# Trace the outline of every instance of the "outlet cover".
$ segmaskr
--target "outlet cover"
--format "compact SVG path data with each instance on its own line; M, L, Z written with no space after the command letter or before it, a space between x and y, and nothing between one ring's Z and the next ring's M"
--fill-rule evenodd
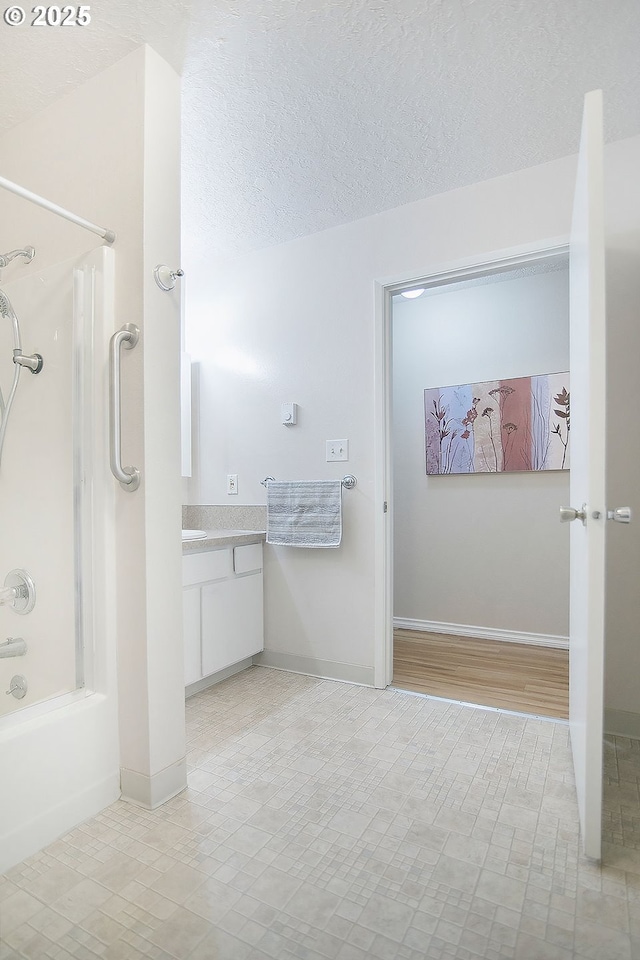
M326 462L343 461L348 461L349 457L349 442L346 438L340 440L326 441Z
M238 474L228 474L227 477L227 495L238 495Z

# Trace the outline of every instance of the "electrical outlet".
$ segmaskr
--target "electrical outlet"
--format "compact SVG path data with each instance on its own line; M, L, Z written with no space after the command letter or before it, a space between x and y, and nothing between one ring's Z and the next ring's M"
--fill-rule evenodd
M347 461L349 458L349 442L346 438L341 440L326 441L326 462L343 461Z
M227 495L238 495L238 474L228 474L227 477Z

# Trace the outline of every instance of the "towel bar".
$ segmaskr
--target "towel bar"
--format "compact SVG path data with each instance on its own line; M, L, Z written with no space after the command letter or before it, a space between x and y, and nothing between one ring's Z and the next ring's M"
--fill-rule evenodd
M349 490L355 488L357 481L356 477L352 475L347 475L343 477L341 482L344 487ZM259 483L266 487L269 482L275 482L275 478L271 476L267 476Z

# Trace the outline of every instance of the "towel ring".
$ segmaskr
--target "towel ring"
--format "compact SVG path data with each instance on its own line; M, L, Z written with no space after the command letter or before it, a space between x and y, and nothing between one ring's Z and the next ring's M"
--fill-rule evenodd
M342 478L341 482L343 487L350 490L355 488L357 483L357 478L352 475L347 475ZM275 478L271 476L267 476L260 482L262 486L267 486L269 482L275 482Z

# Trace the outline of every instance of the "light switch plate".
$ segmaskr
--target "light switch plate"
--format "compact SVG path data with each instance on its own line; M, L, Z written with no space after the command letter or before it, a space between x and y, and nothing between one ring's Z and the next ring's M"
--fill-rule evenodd
M344 461L348 461L349 457L349 442L346 438L340 440L326 441L326 462Z

